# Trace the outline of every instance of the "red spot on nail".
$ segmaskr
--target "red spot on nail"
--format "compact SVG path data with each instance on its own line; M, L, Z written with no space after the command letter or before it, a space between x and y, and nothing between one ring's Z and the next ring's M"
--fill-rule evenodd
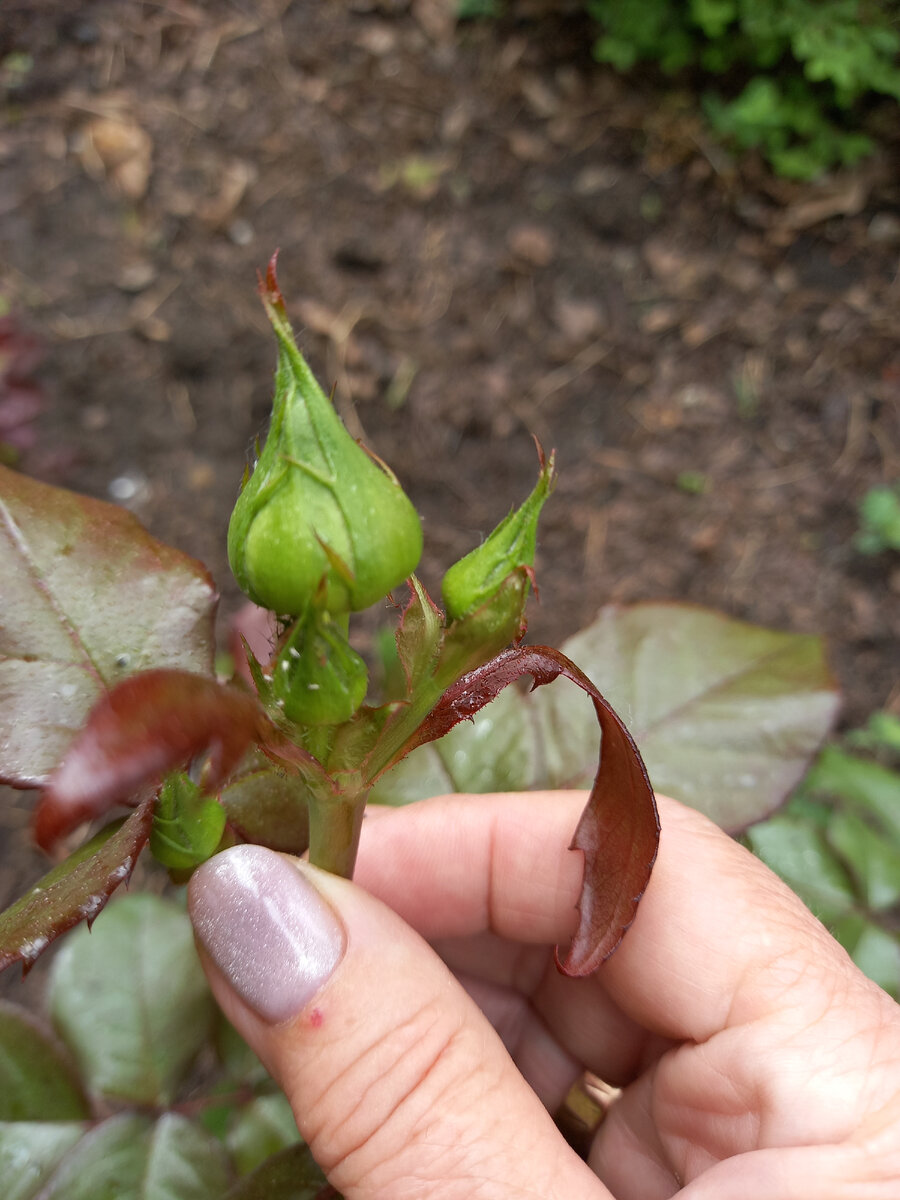
M314 1008L311 1013L309 1019L310 1025L315 1028L319 1028L323 1023L324 1018L322 1013L318 1008Z

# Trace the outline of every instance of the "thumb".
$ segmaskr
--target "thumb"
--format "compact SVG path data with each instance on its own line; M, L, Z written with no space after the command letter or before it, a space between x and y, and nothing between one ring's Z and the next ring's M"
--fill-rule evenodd
M221 1007L285 1090L301 1132L332 1184L349 1200L396 1200L401 1196L446 1200L578 1196L596 1200L610 1196L586 1165L567 1146L533 1092L523 1080L488 1022L432 949L392 911L355 885L261 847L244 844L222 853L194 872L188 902L210 981Z

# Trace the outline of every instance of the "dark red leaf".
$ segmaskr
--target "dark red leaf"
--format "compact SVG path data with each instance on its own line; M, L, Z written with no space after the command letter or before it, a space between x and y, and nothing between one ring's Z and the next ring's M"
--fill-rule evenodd
M145 669L162 667L212 675L216 590L202 565L151 537L129 513L116 506L52 487L0 466L0 781L19 787L45 786L95 705L108 689Z
M504 688L526 674L532 675L535 688L564 675L591 696L602 735L601 761L587 805L579 822L570 848L584 852L585 868L577 932L563 959L556 959L564 973L575 976L588 975L615 950L633 919L656 857L659 837L659 820L652 788L638 749L623 723L591 682L568 657L546 646L525 646L507 650L488 663L464 676L448 690L411 738L392 759L391 766L417 746L438 739L462 720L471 718Z
M129 677L98 702L42 796L35 815L34 831L37 842L47 850L84 821L101 815L115 805L128 800L140 786L160 783L165 775L204 753L207 757L205 784L211 791L225 781L254 741L266 739L269 722L254 697L208 678L185 671L160 669Z
M109 837L104 830L90 843L54 869L18 901L0 916L0 970L19 961L24 962L26 971L53 940L82 920L93 921L116 889L129 879L138 856L148 839L152 821L154 796L146 797L132 814Z

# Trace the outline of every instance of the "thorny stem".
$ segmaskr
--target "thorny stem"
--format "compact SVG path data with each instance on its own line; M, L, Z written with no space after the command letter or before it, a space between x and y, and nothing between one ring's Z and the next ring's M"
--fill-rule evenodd
M309 801L310 815L310 837L309 860L311 864L348 879L352 878L368 791L367 787L357 792L343 792L336 796L311 796Z

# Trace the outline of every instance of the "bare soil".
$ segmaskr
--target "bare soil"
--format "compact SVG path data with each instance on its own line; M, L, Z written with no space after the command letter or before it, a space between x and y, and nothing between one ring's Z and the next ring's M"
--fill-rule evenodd
M136 0L6 0L0 32L0 294L42 341L45 407L22 469L67 486L128 504L154 533L206 561L221 586L226 617L240 602L223 553L227 521L248 453L266 421L275 349L255 293L255 273L280 246L279 275L304 350L350 427L395 469L425 519L424 581L436 592L442 572L530 490L538 467L532 436L557 451L561 480L543 521L530 639L556 643L591 621L601 604L668 597L710 605L756 623L826 635L851 724L882 705L900 712L900 556L863 557L853 546L859 500L871 486L900 477L900 345L898 341L900 189L887 152L856 171L806 188L772 180L753 160L737 168L710 142L686 100L646 80L625 81L590 62L590 29L578 5L520 4L506 21L457 26L443 0L140 2ZM0 882L11 893L36 871L22 851ZM3 818L11 843L21 847L27 809L19 802Z

